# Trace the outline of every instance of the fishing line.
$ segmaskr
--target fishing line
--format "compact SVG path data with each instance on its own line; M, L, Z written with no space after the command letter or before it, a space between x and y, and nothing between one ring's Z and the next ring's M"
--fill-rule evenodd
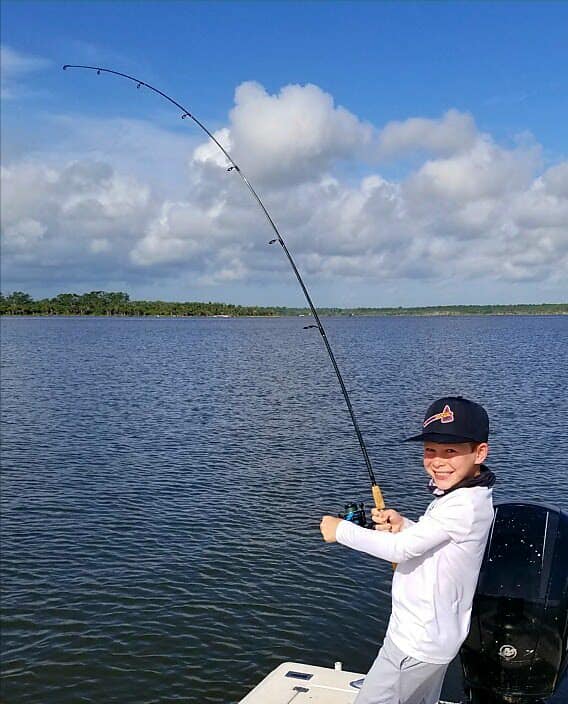
M72 69L80 69L94 71L99 75L104 72L115 75L135 83L138 89L144 87L161 96L180 110L182 119L189 118L213 141L225 156L231 165L227 168L228 172L234 171L240 176L264 214L276 236L269 244L279 243L283 250L291 266L306 299L316 324L305 326L305 329L317 327L320 333L338 380L365 463L371 484L372 495L377 508L381 509L385 506L381 491L376 481L371 461L350 400L346 387L323 325L302 278L296 265L276 225L265 206L249 181L227 151L211 132L186 108L161 90L141 80L127 74L107 68L82 65L63 65L63 70Z

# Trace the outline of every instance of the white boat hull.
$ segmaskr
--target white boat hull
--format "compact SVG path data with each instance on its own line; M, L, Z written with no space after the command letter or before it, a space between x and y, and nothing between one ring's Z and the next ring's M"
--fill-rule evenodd
M252 691L241 700L240 704L353 704L358 693L364 674L341 670L341 664L337 663L335 669L293 662L287 662L280 665L266 676ZM453 704L441 700L439 704Z

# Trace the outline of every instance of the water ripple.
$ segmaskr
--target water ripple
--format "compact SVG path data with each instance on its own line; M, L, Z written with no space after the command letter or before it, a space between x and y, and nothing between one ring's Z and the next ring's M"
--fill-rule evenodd
M9 704L100 702L236 702L273 667L287 659L329 666L338 659L353 671L366 671L384 634L390 607L391 566L321 542L317 528L322 512L338 512L346 500L369 500L368 480L340 393L319 338L306 333L297 319L206 320L2 319L2 698ZM568 446L564 429L568 375L564 352L568 322L565 318L330 319L326 325L347 383L387 501L413 518L421 514L429 500L417 448L398 442L415 431L427 402L438 395L461 392L487 405L493 422L491 465L498 474L497 498L546 500L566 506L568 482L564 464ZM451 669L444 695L457 700L461 693L458 669Z

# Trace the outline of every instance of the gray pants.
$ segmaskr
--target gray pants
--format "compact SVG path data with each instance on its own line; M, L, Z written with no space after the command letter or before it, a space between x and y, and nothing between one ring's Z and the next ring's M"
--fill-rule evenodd
M354 704L434 704L438 702L448 664L441 665L422 662L406 655L387 636L377 657L367 675Z

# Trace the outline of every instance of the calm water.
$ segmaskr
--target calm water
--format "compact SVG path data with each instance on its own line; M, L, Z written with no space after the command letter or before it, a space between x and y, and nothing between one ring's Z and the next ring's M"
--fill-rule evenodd
M317 525L322 512L337 512L346 499L370 500L367 476L339 389L316 330L303 330L304 319L23 319L2 319L2 409L3 433L2 524L2 701L6 704L202 702L228 704L239 699L273 667L288 659L328 666L341 659L346 670L366 671L385 632L389 611L390 565L320 541ZM400 444L399 439L418 430L426 405L436 396L459 392L487 406L494 427L490 465L499 476L495 497L541 500L568 505L567 372L566 353L568 318L495 317L489 318L351 318L326 320L326 326L344 375L388 504L416 519L429 501L417 446ZM452 666L443 695L457 700L461 693L459 667Z

